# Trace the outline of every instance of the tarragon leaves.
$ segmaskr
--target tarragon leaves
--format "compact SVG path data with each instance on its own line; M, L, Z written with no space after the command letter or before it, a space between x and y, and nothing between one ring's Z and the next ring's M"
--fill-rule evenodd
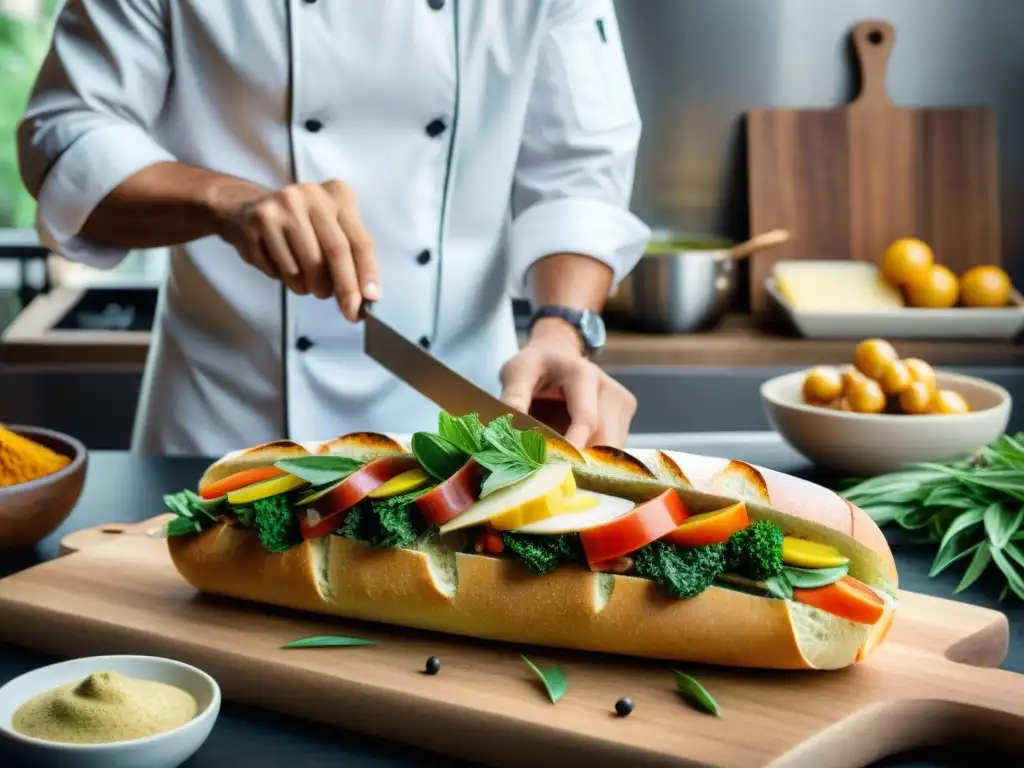
M965 570L955 592L960 592L975 584L993 562L1007 580L1001 598L1012 592L1024 600L1024 552L1016 542L1024 540L1024 432L1013 436L1003 435L965 459L942 463L921 463L910 465L902 471L852 483L841 494L865 511L879 526L894 522L904 528L924 533L939 544L929 575L937 576L956 563L966 563Z
M281 649L344 647L355 647L379 645L379 641L361 638L345 636L323 635L303 638L283 644Z

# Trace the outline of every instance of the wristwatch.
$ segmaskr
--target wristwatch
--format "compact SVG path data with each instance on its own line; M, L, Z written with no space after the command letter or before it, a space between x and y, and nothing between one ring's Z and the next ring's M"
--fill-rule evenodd
M565 306L553 305L546 305L536 309L531 316L529 325L530 330L539 319L551 317L561 318L575 328L581 339L586 357L593 358L599 355L606 343L606 331L604 323L600 315L588 309L579 309Z

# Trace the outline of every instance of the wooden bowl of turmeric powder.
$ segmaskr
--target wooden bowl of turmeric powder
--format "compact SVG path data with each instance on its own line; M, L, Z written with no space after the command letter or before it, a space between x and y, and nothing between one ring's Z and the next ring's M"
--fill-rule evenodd
M31 547L55 531L67 518L80 498L87 470L87 450L81 442L67 435L48 429L28 426L0 424L0 549L12 550Z

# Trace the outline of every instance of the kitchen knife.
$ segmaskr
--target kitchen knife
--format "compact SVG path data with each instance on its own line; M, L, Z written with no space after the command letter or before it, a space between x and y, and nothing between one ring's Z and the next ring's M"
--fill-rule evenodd
M454 417L476 412L484 423L511 414L512 425L519 430L535 429L547 436L565 439L556 430L528 414L512 408L448 367L427 351L407 339L376 316L371 304L364 304L363 318L365 325L365 353Z

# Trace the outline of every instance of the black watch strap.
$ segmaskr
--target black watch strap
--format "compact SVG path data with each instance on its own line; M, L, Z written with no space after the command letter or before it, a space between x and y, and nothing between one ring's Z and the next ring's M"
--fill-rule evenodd
M581 340L585 352L589 357L599 353L604 345L604 327L599 315L588 310L583 310L561 305L546 305L537 308L533 313L530 320L530 329L539 320L543 318L556 317L565 321L575 328Z

